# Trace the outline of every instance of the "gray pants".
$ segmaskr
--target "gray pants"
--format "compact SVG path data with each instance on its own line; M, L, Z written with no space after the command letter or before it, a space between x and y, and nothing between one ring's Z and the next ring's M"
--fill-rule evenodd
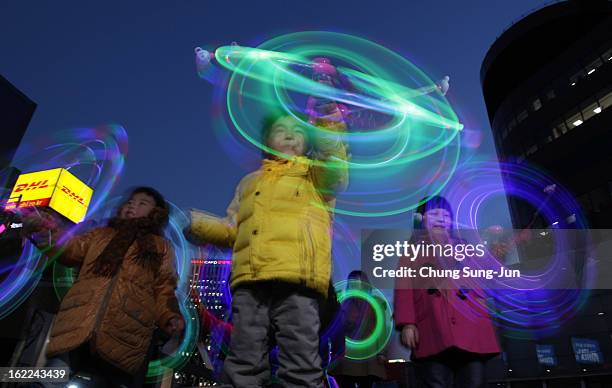
M279 348L279 362L278 377L284 387L323 387L321 360L318 352L319 340L319 310L318 301L313 295L309 295L293 287L275 283L263 283L237 289L233 296L232 308L233 316L233 329L229 354L224 364L224 382L232 387L243 388L262 387L270 378L269 350L272 344L276 343Z

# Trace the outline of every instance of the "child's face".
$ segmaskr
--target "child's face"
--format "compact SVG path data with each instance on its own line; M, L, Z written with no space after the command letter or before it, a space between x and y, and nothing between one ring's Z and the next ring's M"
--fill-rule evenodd
M123 219L139 218L143 217L147 217L150 213L155 207L155 201L153 197L145 193L136 193L123 205L119 213L119 217Z
M356 277L349 277L347 284L347 288L352 290L357 289L361 289L363 286L360 278Z
M362 290L366 288L365 284L363 283L368 283L368 279L366 276L362 275L351 275L348 277L347 288L350 289L355 289Z
M305 130L301 123L291 116L285 116L280 118L273 124L268 136L267 145L274 150L291 156L301 156L305 154L306 148L306 141Z
M439 229L450 230L452 223L451 215L449 211L445 209L441 208L434 208L426 211L423 217L423 221L424 225L427 230L434 230Z

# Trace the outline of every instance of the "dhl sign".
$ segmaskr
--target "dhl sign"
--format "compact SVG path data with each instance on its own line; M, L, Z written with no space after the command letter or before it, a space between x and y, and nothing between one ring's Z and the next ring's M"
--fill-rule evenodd
M93 192L91 188L86 185L66 169L60 168L23 174L19 176L5 208L7 210L36 206L48 206L75 223L81 222L85 217Z

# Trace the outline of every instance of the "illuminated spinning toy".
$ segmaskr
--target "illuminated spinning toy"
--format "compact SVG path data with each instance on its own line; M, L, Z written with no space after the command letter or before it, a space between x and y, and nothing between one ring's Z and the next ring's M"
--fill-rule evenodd
M363 338L354 338L346 337L346 350L345 357L354 360L364 360L375 356L381 352L386 346L391 336L393 329L393 320L390 306L384 295L380 290L364 282L351 280L351 281L342 281L334 284L338 294L338 303L342 303L351 299L355 299L369 305L373 312L374 316L374 326L373 331ZM350 282L352 287L348 287Z
M530 229L538 215L551 227L553 239L549 260L527 275L501 282L497 288L487 290L487 294L493 298L494 304L489 311L499 326L505 329L506 335L518 338L530 338L554 334L583 308L595 283L595 268L585 265L574 287L563 286L562 281L568 279L564 267L575 260L571 255L571 247L561 233L555 235L554 228L583 229L586 237L588 227L580 206L570 192L548 175L525 163L518 164L510 163L476 162L462 166L448 187L446 197L455 207L454 219L458 221L461 228L471 230L483 230L489 225L483 225L483 209L489 201L498 196L510 196L529 204L536 210L528 224L521 227ZM499 268L503 263L493 259L474 262L484 268ZM469 287L482 287L481 282L474 280L473 284L460 284ZM475 313L466 309L462 312L469 316ZM503 185L499 181L500 176L504 177ZM464 186L464 182L470 182L470 186Z
M217 48L212 52L196 47L196 66L201 77L208 79L212 62L231 72L223 105L231 124L226 124L225 116L219 118L221 131L228 139L236 132L241 141L246 141L271 154L283 156L265 145L260 136L262 116L274 112L292 115L306 128L310 136L328 138L339 134L312 125L308 118L313 116L316 107L335 102L349 128L340 139L349 146L350 161L314 160L315 164L337 169L340 163L347 163L351 173L349 190L338 197L335 213L366 217L394 215L413 209L423 196L439 192L454 172L460 152L459 133L463 127L445 97L449 87L449 76L436 83L409 61L384 47L363 39L344 34L325 32L302 32L281 36L265 42L256 48L241 47L235 44Z

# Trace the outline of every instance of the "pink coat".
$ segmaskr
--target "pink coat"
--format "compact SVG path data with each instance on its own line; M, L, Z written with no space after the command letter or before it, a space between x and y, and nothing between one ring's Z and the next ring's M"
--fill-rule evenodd
M399 328L407 324L415 324L419 333L419 342L417 348L413 350L413 357L417 359L438 354L451 347L456 347L466 351L482 354L496 354L501 351L494 328L489 315L484 305L485 301L483 293L473 290L459 296L457 289L411 289L409 281L402 280L396 283L394 302L395 325Z

